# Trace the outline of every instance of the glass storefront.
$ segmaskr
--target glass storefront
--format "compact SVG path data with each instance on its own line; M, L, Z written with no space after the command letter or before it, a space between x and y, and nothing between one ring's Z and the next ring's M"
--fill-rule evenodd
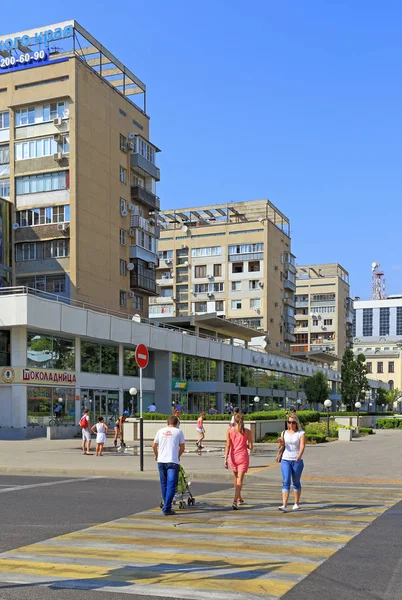
M81 390L81 415L87 407L90 411L91 422L94 424L99 416L103 416L105 420L106 424L113 424L119 415L119 390L114 390L89 389L87 390Z
M172 353L172 378L198 382L205 382L216 381L217 375L216 360L193 356L189 356Z
M209 413L207 412L211 409L217 410L217 405L216 394L207 392L208 393L200 392L188 392L188 412L191 414L197 414L203 412Z
M48 426L50 421L59 420L66 424L75 424L75 388L55 387L27 386L27 421L28 425L37 425Z
M75 370L75 345L73 339L63 338L54 336L28 332L27 339L27 366L48 369L55 369L72 371Z
M10 330L0 330L0 367L11 366L10 337Z
M82 342L81 347L81 371L89 373L97 373L118 375L119 371L119 350L118 346L109 346L91 343Z
M139 368L136 362L135 357L135 349L124 348L124 376L139 377ZM143 377L152 378L154 377L154 354L151 350L149 353L149 362L147 366L143 371Z

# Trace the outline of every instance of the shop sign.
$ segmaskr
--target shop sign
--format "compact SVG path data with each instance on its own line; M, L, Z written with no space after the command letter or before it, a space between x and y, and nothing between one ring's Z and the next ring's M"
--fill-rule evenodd
M188 390L188 382L185 380L173 379L172 382L172 390L175 391L184 391Z
M22 383L30 385L47 383L55 385L71 386L76 384L76 376L74 372L44 369L17 368L5 367L0 373L0 383L10 384L11 383Z
M36 45L41 44L47 46L52 42L65 38L72 37L74 33L73 24L69 24L62 27L55 27L52 29L41 30L30 32L24 32L16 37L4 38L0 40L0 51L7 51L19 49L22 46L29 47L31 44Z

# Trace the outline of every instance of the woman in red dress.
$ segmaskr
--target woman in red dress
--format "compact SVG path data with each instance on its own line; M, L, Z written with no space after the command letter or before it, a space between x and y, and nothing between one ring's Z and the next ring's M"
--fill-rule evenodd
M228 429L226 437L226 445L224 459L224 463L226 470L228 467L228 460L234 475L234 484L235 494L232 506L233 510L237 510L239 505L244 504L242 493L242 489L244 477L248 470L249 464L249 453L253 448L253 444L250 430L244 427L244 415L240 413L235 415L235 426Z

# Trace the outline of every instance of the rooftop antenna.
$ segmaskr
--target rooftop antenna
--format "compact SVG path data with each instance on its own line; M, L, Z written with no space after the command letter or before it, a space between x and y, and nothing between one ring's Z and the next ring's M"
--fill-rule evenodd
M382 300L386 299L386 281L384 277L384 272L380 268L380 263L374 261L371 266L372 272L372 287L371 300Z

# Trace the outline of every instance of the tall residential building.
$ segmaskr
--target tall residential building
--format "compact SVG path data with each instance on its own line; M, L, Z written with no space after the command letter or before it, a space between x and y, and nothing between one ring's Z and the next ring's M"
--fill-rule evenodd
M291 345L291 352L292 356L332 363L340 360L346 348L352 346L352 331L353 315L348 272L338 264L318 264L312 265L297 266L295 303L296 311L295 343Z
M159 265L157 271L157 283L160 288L159 297L151 298L150 317L165 321L194 314L215 313L236 323L257 329L260 335L265 336L268 352L289 353L289 342L294 341L293 330L294 324L295 258L291 252L290 225L288 218L268 200L249 201L161 211L160 216Z
M13 206L13 242L14 248L13 283L126 312L148 315L148 299L155 291L156 241L158 236L157 215L160 204L155 189L160 176L154 160L158 150L149 140L149 118L146 112L146 87L131 71L75 21L70 21L0 37L0 195L10 199Z
M366 300L354 299L354 311L355 317L353 327L353 341L355 354L365 354L367 368L370 378L389 383L391 389L396 388L402 391L402 295L392 295L386 299L372 300Z
M0 288L5 287L10 287L12 279L11 260L11 207L9 202L0 196Z

